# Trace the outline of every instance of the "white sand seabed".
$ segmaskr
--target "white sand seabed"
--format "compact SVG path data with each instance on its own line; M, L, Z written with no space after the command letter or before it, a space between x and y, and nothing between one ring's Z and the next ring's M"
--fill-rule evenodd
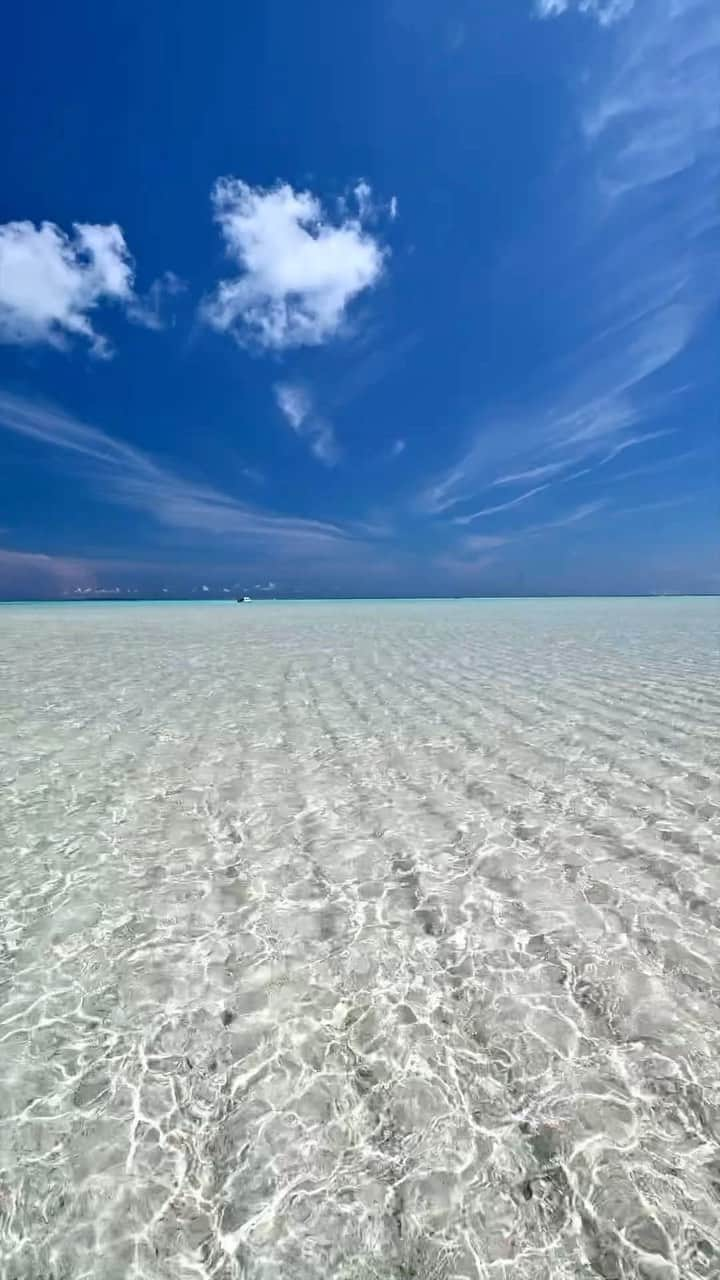
M720 1274L720 609L716 599L628 600L2 606L0 619L0 1272L4 1280L321 1280L567 1280L586 1277L698 1280Z

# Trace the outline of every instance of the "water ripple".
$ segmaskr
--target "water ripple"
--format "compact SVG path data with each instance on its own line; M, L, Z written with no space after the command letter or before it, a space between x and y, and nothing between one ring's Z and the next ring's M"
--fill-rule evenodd
M0 1269L3 1280L321 1280L594 1280L706 1280L720 1274L720 845L717 602L651 600L231 606L70 606L3 608L0 826L7 851L0 864Z

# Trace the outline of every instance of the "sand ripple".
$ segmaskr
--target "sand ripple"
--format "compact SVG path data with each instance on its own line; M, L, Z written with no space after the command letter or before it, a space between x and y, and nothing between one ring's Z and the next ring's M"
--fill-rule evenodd
M717 601L650 600L309 605L4 607L0 613L2 712L0 744L0 1270L3 1280L321 1280L575 1280L702 1280L720 1275L720 677Z

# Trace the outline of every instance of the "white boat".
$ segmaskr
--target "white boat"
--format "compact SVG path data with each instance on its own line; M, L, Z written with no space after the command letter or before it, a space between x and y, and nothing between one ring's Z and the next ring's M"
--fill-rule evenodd
M237 597L237 603L246 603L251 602L251 597L246 595L241 597Z

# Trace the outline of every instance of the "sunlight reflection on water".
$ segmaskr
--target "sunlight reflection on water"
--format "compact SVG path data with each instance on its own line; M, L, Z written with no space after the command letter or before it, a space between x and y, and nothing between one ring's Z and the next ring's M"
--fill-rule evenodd
M7 851L0 864L0 1259L6 1280L233 1278L251 1280L634 1277L689 1280L720 1275L720 1095L719 620L716 600L585 601L217 605L2 607L0 611L2 705L0 823Z

